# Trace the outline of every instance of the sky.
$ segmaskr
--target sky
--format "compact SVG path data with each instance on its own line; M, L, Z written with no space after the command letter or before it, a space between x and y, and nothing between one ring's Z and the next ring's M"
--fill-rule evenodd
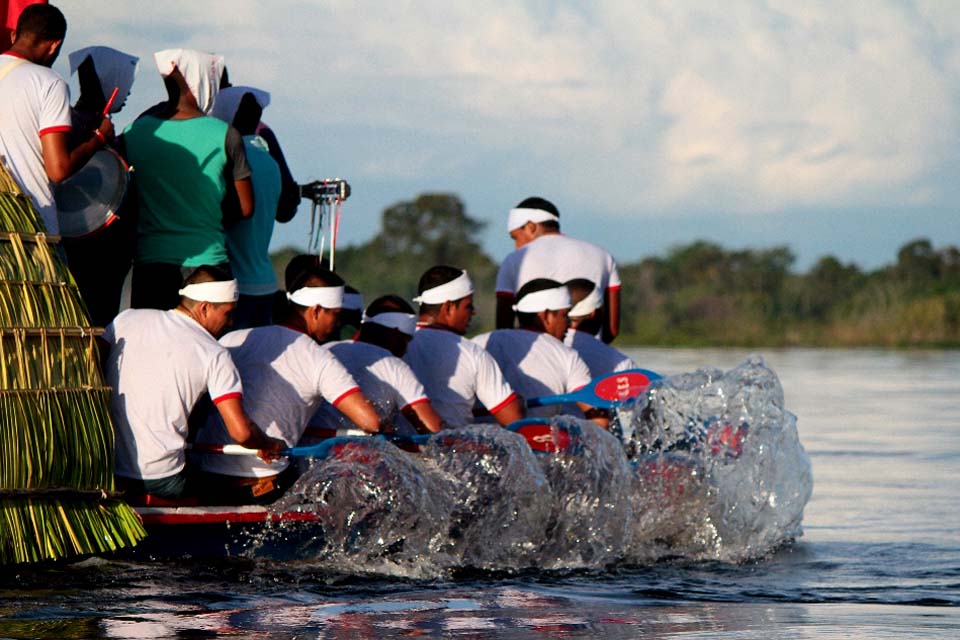
M800 272L827 254L869 270L895 261L896 251L910 240L927 236L937 248L960 244L960 3L954 0L841 2L792 0L527 2L234 0L100 2L55 0L69 21L64 53L54 68L67 76L66 52L98 43L141 56L138 77L126 109L114 118L118 129L165 95L151 54L165 48L192 48L225 55L233 84L257 86L273 94L263 119L276 131L297 181L336 177L348 179L353 193L343 206L340 243L357 244L378 233L383 209L426 192L457 193L472 217L488 223L482 238L486 252L498 262L512 247L505 226L508 210L529 195L545 196L560 208L563 232L604 245L621 264L667 253L671 248L704 239L729 249L791 247ZM311 208L305 200L293 222L276 227L272 247L306 246Z

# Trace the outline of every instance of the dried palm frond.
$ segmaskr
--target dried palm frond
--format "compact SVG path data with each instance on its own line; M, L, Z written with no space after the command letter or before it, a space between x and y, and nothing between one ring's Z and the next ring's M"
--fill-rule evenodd
M75 283L59 254L50 245L58 239L44 235L42 223L28 198L19 192L10 176L0 166L0 564L30 562L111 551L136 544L145 534L136 514L114 494L113 475L114 434L109 412L109 389L105 387L99 368L95 337L100 331L92 327Z

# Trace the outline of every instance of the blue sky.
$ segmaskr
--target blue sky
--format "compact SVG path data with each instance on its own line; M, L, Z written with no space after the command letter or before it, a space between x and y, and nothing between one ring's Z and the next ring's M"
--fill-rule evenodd
M509 208L528 195L546 196L561 209L564 232L605 245L622 264L703 238L730 248L791 246L801 270L826 253L869 269L892 261L899 246L919 236L929 237L937 247L960 244L960 2L878 0L867 2L728 1L464 2L402 2L250 0L96 3L60 0L69 24L65 53L92 44L106 44L141 57L141 67L127 108L114 119L119 128L164 95L151 53L164 48L188 47L224 54L234 83L257 86L273 93L264 118L277 132L297 180L346 177L354 189L344 208L341 243L362 242L377 232L382 209L425 192L453 192L463 199L471 216L488 222L484 248L497 261L512 248L503 225ZM305 202L295 220L276 229L273 246L306 245L310 209ZM66 55L54 67L66 75Z

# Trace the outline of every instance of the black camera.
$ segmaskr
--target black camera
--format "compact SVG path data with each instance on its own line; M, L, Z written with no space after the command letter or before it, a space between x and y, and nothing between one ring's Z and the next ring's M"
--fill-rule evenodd
M347 199L351 192L350 186L345 180L337 179L327 179L323 180L316 180L306 184L300 185L300 194L302 198L311 200L316 203L321 203L327 201L341 201Z

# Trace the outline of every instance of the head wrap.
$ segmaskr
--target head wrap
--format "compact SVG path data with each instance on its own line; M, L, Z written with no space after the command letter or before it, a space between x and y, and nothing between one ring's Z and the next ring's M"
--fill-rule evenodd
M448 301L454 301L459 300L473 294L473 284L466 271L463 271L460 276L451 281L423 291L418 297L413 298L413 301L422 304L441 304Z
M344 290L344 286L323 286L321 287L303 287L298 289L291 293L287 293L287 298L292 302L298 305L306 307L320 306L326 309L331 309L342 308Z
M516 305L512 306L514 310L521 313L535 313L548 310L570 309L571 304L569 292L565 286L561 286L555 288L536 291L527 294L518 300Z
M227 303L236 302L239 297L239 292L238 283L236 279L227 281L206 282L190 284L182 288L178 291L179 295L188 299L200 302L221 303Z
M374 316L364 316L363 322L377 324L386 327L396 329L407 335L411 336L415 333L417 320L416 315L395 311L380 313Z
M265 91L251 87L245 86L232 86L220 90L217 96L216 101L210 115L226 122L232 124L240 105L241 100L246 93L252 94L258 105L264 110L270 103L270 94Z
M199 108L205 114L209 113L214 105L217 95L221 76L225 65L224 58L220 56L187 49L167 49L154 54L155 63L161 75L167 77L177 68L182 74L191 93L196 100Z
M91 46L69 53L70 74L76 73L78 68L87 58L91 59L102 90L104 99L108 101L114 89L118 89L117 95L108 113L116 113L120 111L131 90L138 67L139 58L106 46Z
M571 317L576 317L587 316L592 312L602 307L603 303L603 298L598 289L594 288L588 295L571 308L568 315Z
M521 227L528 222L541 223L539 222L554 221L559 222L558 216L542 209L528 208L515 208L510 210L507 223L507 230L510 232Z

